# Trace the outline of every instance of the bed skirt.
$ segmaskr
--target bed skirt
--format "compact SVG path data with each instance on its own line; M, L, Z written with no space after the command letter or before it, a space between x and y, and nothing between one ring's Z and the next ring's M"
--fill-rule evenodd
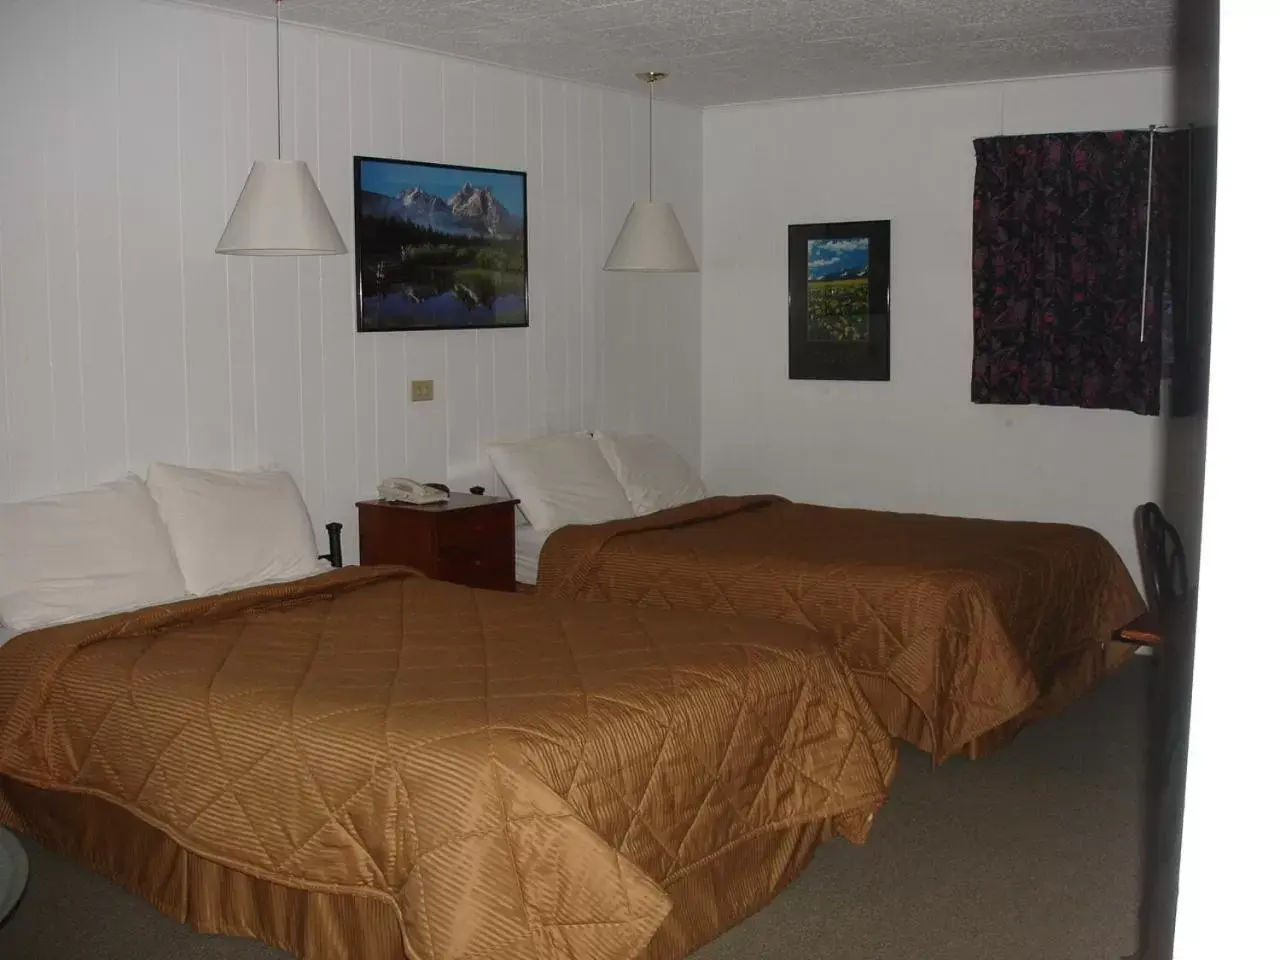
M427 960L406 955L398 915L389 902L373 897L293 889L249 875L189 852L162 831L98 797L35 788L0 776L0 823L31 837L47 848L109 879L200 933L250 937L306 960ZM673 910L637 960L679 960L762 907L807 865L817 847L836 833L835 825L828 820L770 832L735 847L666 886L673 895ZM858 842L864 841L872 823L871 814L842 821L839 833Z
M115 882L168 915L203 933L250 937L305 958L321 960L406 960L398 917L389 902L375 898L292 889L239 872L189 852L161 831L100 798L37 789L0 777L0 820L50 849Z
M1006 746L1025 727L1059 713L1083 697L1132 658L1135 649L1129 644L1112 641L1101 645L1093 645L1063 657L1038 681L1039 695L1023 712L967 742L957 754L972 760L980 759ZM886 677L855 673L856 681L882 724L896 738L930 753L934 743L934 735L927 716L906 693Z

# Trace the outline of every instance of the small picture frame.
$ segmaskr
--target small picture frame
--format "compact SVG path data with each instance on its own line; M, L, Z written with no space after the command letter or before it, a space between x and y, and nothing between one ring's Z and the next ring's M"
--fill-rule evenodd
M789 225L788 243L789 309L789 378L795 380L862 380L885 381L890 380L890 220Z

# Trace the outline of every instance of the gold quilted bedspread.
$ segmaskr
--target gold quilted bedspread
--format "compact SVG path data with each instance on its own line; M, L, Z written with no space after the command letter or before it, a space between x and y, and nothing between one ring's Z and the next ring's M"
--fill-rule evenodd
M0 773L35 787L103 797L166 833L193 853L251 875L299 889L380 897L394 906L409 958L626 960L642 952L677 957L770 897L786 869L734 878L719 904L691 879L728 854L785 834L793 845L769 856L800 858L832 831L861 841L886 794L897 760L891 742L816 634L757 621L598 604L565 604L432 582L397 568L350 568L326 576L27 633L0 649Z
M720 612L807 625L832 637L889 732L931 753L937 762L962 751L976 756L1039 713L1062 706L1129 655L1126 647L1110 642L1112 631L1143 611L1144 605L1121 559L1102 536L1083 527L901 514L795 503L776 497L711 498L637 519L563 528L548 539L539 561L539 595Z

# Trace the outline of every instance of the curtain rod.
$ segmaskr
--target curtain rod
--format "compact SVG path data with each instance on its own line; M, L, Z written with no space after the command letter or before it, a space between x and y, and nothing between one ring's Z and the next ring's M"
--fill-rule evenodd
M1003 132L976 138L975 143L979 140L1014 139L1029 137L1058 136L1081 136L1093 133L1111 133L1120 131L1137 133L1144 132L1151 134L1170 134L1178 132L1187 132L1203 128L1203 125L1189 123L1184 125L1152 124L1145 127L1134 127L1112 128L1097 130L1049 131L1039 131L1023 133L1007 134Z

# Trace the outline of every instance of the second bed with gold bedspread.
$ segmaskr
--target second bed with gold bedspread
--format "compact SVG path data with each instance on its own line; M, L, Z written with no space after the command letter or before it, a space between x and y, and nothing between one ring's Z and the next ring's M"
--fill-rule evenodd
M202 929L253 935L308 957L419 960L680 957L762 905L805 864L816 845L836 833L860 842L887 793L896 763L892 742L817 633L762 621L600 604L571 604L465 589L392 568L356 568L289 584L274 585L22 634L0 650L0 819L78 857Z
M635 519L562 528L549 538L539 560L539 595L719 612L806 625L829 636L891 733L942 760L959 752L977 756L1008 738L1021 725L1072 700L1129 655L1130 648L1110 642L1111 632L1141 611L1144 605L1119 555L1099 533L1077 526L903 514L795 503L773 496L715 497Z

